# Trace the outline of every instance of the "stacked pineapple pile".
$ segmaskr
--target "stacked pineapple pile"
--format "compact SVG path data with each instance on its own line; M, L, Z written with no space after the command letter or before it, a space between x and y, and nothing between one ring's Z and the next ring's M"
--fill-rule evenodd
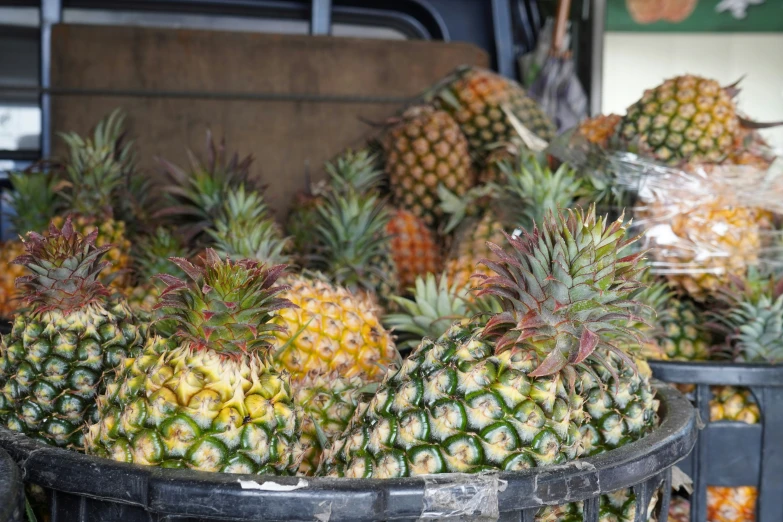
M722 87L715 80L689 75L673 78L648 91L622 115L603 115L584 122L576 131L571 144L606 158L617 152L632 152L639 159L592 163L602 165L601 180L613 179L635 197L637 223L646 230L657 284L665 288L649 304L659 312L656 327L657 351L653 357L680 360L720 359L747 362L776 363L783 361L783 347L779 340L783 332L783 302L780 298L779 220L783 182L773 167L774 154L754 129L760 126L741 117L734 102L737 86ZM755 488L708 488L710 521L752 521L756 497ZM759 422L759 408L749 390L729 387L714 387L711 408L712 421Z
M68 154L48 172L13 174L16 230L31 231L24 240L3 245L2 313L16 315L12 332L0 346L0 423L44 441L127 462L228 472L384 477L453 471L471 472L550 465L610 450L642 437L654 426L656 405L642 351L689 359L708 358L720 344L744 360L775 360L783 354L774 340L783 303L774 280L743 269L774 222L769 212L708 202L672 227L698 234L716 221L743 229L740 259L718 261L710 276L642 277L642 253L626 223L571 208L625 203L626 193L586 172L553 162L544 149L555 132L550 121L518 85L484 69L460 67L390 122L367 148L345 151L325 166L325 179L298 195L284 226L274 218L252 173L252 158L232 154L208 135L205 156L191 155L188 167L161 160L162 178L154 183L136 168L133 144L124 139L123 116L117 111L100 123L91 136L63 135ZM588 121L579 131L598 148L625 147L664 161L760 163L755 135L744 134L728 93L691 77L664 84L625 114ZM749 393L728 387L716 395L714 415L750 421L759 417ZM602 498L602 520L634 520L631 491ZM541 511L539 520L578 520L581 507L575 504ZM650 204L645 219L661 210ZM734 241L719 235L712 243Z

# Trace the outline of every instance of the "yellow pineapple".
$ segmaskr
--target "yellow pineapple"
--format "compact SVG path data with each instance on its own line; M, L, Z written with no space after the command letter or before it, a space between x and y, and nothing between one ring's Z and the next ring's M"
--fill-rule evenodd
M710 522L753 522L756 520L755 513L755 509L757 497L757 490L755 487L746 486L742 487L708 487L708 498L707 517Z

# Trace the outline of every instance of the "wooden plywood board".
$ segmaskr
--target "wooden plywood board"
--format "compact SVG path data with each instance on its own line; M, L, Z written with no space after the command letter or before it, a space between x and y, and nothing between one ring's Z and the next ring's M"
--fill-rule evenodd
M414 41L399 41L123 27L56 25L53 34L52 87L73 92L53 96L53 128L85 132L114 107L122 107L128 115L128 127L137 144L142 167L153 176L160 174L155 156L186 164L186 146L201 152L207 127L219 138L224 136L230 150L255 156L253 173L269 186L266 199L281 216L295 192L305 187L305 164L309 162L312 178L319 179L322 163L347 146L360 146L372 128L361 120L382 121L402 107L402 99L417 95L456 66L465 63L486 66L489 58L482 50L468 44ZM343 97L351 99L306 101L250 99L260 94ZM383 100L358 101L364 97L388 98ZM92 91L90 95L75 93L83 90ZM211 100L209 94L222 96Z

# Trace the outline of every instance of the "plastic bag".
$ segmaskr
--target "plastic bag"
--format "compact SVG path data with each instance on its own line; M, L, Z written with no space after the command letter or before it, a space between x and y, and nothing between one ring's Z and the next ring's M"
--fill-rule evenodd
M612 187L619 196L609 202L610 206L621 200L626 204L626 217L634 216L633 232L645 234L639 246L650 251L651 272L662 275L696 300L703 300L729 281L732 275L742 277L751 266L765 272L783 270L783 240L780 229L783 213L783 163L776 159L767 169L763 160L750 165L709 164L672 167L661 165L627 152L606 152L580 138L574 132L553 146L553 154L577 167L597 185Z
M450 474L429 475L424 477L425 483L422 515L421 520L443 519L452 520L490 521L499 519L498 492L506 489L506 482L499 479L497 473L486 473L470 474L456 473Z

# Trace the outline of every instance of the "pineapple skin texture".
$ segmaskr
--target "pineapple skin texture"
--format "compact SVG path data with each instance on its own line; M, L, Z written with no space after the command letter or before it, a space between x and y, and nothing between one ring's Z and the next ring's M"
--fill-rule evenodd
M276 332L275 346L278 350L301 330L301 332L284 352L276 357L276 364L289 373L294 380L302 379L309 373L325 374L336 372L341 375L364 375L368 380L383 374L382 366L387 366L397 358L397 352L390 333L384 329L374 307L368 299L363 299L338 286L320 280L294 275L283 277L283 283L291 287L280 294L298 307L280 310L274 322L286 328L287 332Z
M390 478L449 472L478 472L490 469L517 470L566 462L584 454L591 454L625 443L636 434L642 435L654 421L655 406L648 376L643 372L621 371L623 381L617 394L612 394L612 386L601 386L589 372L579 370L575 393L570 393L563 374L529 379L526 374L535 367L535 362L521 352L508 351L495 355L492 345L473 336L474 328L468 320L456 324L437 341L424 340L397 373L388 373L371 402L360 404L347 429L325 454L319 474L328 476L358 478Z
M22 241L16 241L10 240L0 244L0 317L11 319L21 304L18 291L15 285L16 278L23 276L28 272L23 266L12 264L12 261L25 253Z
M38 315L19 315L15 320L11 334L4 337L0 349L0 422L6 427L51 445L75 449L84 448L83 429L85 423L96 419L95 396L104 390L106 381L112 378L119 363L126 357L139 351L143 345L146 328L137 325L126 305L117 302L108 309L98 305L91 305L67 314L57 311L48 311Z
M458 196L463 196L476 182L476 176L471 164L467 141L454 119L446 112L423 106L410 108L402 117L401 121L390 128L383 141L386 168L395 205L411 212L431 227L436 227L443 215L437 190L440 183Z
M678 360L706 360L709 355L709 348L712 344L710 336L702 327L702 318L698 315L698 311L692 303L678 298L671 298L664 312L658 318L662 334L658 340L659 344L663 349L667 358Z
M367 382L362 376L345 377L335 373L324 375L313 373L302 379L292 382L296 404L302 407L303 411L301 443L303 447L303 456L298 473L310 476L314 474L318 467L324 450L319 440L315 424L319 426L329 443L343 433L359 402L362 388Z
M125 360L116 380L108 385L105 393L97 399L100 421L90 426L87 441L87 453L123 462L172 468L186 468L213 472L290 475L296 472L300 452L298 445L300 413L294 405L288 377L273 370L257 355L234 359L222 356L211 349L195 350L187 346L170 346L172 342L156 336L149 339L140 355Z
M446 87L450 99L456 100L457 104L451 103L440 96L436 100L437 106L449 112L459 124L463 133L467 136L471 151L477 158L483 158L487 148L495 144L511 142L517 133L503 109L504 106L529 130L542 139L549 141L555 136L554 124L533 99L529 97L521 86L493 72L484 69L472 68L459 75Z
M415 284L416 277L440 272L440 249L433 233L423 221L407 210L397 210L392 216L386 228L386 232L391 237L390 248L396 270L400 288L409 288Z
M729 93L713 80L691 75L685 75L666 80L663 84L645 92L641 99L629 108L618 129L620 138L639 147L639 152L662 162L672 164L683 162L719 162L729 154L740 132L740 124L735 105Z
M577 130L578 134L585 138L589 142L601 148L606 149L609 145L611 139L616 133L618 126L623 118L620 115L613 114L607 115L600 115L587 119L580 124Z

